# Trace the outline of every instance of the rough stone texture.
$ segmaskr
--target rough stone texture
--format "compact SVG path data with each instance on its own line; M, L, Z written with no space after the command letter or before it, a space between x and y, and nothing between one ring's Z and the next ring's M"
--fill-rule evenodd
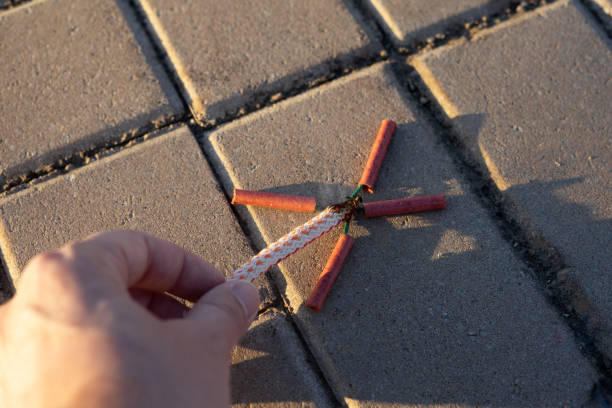
M84 237L96 231L115 229L136 229L145 231L176 243L209 261L226 274L252 256L252 252L228 206L194 138L185 126L66 174L4 198L0 202L0 246L9 271L17 285L20 271L29 258L42 251L58 247L68 241ZM263 278L262 300L268 300L271 292Z
M504 10L511 1L507 0L419 0L415 1L395 0L366 0L366 3L377 16L392 39L398 45L408 45L412 42L426 39L438 33L444 33L445 29L457 24L463 23Z
M283 313L273 309L262 314L253 324L245 337L234 351L231 370L232 380L232 407L330 407L334 405L325 389L321 379L313 370L313 362L308 359L302 345L289 321Z
M338 230L284 261L274 276L311 348L337 396L352 406L406 406L436 404L479 406L578 406L586 400L595 374L580 354L566 325L547 304L526 275L477 199L468 191L442 146L399 94L388 64L377 65L280 103L222 127L208 135L205 141L226 189L241 188L316 196L320 207L341 200L354 189L382 118L395 119L400 126L393 137L373 195L365 197L368 201L445 192L448 197L448 209L440 212L359 221L351 230L357 240L321 313L310 312L303 304L338 238ZM313 215L249 207L249 212L267 242L276 239Z
M483 33L472 42L441 49L423 56L415 64L461 137L488 168L495 182L514 206L516 214L528 229L543 232L546 241L563 252L565 265L584 289L594 306L587 317L596 330L602 330L607 353L612 357L612 253L609 249L612 245L612 177L612 150L611 145L612 113L612 44L591 20L590 15L576 2L562 1Z
M360 17L341 0L244 0L228 2L213 0L168 1L164 0L139 0L161 43L167 52L180 79L195 115L202 120L213 121L251 103L261 102L261 96L285 91L319 77L328 75L338 62L346 65L355 60L372 56L381 49L379 43L359 25Z
M0 13L0 53L2 60L0 67L0 188L5 180L43 167L71 154L108 141L145 125L182 112L183 108L179 97L156 60L152 49L126 3L107 0L94 3L86 0L59 0L29 3Z

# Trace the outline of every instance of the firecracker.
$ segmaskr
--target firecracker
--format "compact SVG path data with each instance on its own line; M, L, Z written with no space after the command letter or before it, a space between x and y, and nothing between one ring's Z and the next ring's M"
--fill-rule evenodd
M229 280L238 279L253 282L270 268L314 241L344 222L345 227L324 269L314 286L306 306L315 311L320 311L346 259L355 240L349 233L349 226L356 213L363 213L366 218L413 213L424 211L445 209L446 205L446 196L438 195L363 203L360 192L374 193L374 185L392 136L396 128L396 122L385 118L381 124L357 188L344 202L330 206L316 216L265 248L230 275ZM235 189L232 204L243 204L303 212L313 212L316 207L315 197L310 197L243 190Z

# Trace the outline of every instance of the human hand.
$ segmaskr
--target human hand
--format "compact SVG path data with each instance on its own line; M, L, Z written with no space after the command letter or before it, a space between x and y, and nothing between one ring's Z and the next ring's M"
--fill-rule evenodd
M232 349L246 331L257 312L259 300L256 288L243 281L225 282L224 276L211 265L177 246L147 234L134 231L118 231L99 234L82 241L69 244L56 251L35 256L24 269L19 289L14 298L0 308L0 400L9 407L216 407L229 405L229 368ZM196 302L191 310L163 292Z

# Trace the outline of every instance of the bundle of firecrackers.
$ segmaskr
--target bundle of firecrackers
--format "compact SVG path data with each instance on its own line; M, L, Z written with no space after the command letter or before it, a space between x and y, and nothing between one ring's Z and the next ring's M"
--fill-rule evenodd
M266 247L233 273L228 279L243 279L252 282L270 268L344 222L346 226L316 283L306 304L313 311L320 311L346 259L355 240L349 233L350 223L354 216L361 213L367 218L406 214L447 208L445 195L435 195L374 202L363 202L360 193L364 191L370 193L374 192L373 188L392 136L396 128L396 123L385 118L381 124L357 188L344 202L327 207L323 212ZM265 207L298 212L314 212L316 207L315 197L309 197L235 189L232 204L240 204Z

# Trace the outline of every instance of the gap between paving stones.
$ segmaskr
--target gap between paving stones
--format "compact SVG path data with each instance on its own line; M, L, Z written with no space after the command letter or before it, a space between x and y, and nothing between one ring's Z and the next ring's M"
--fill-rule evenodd
M100 145L95 145L85 150L75 152L71 155L24 174L7 179L0 176L0 197L9 193L19 191L31 184L36 184L56 175L64 174L74 168L78 168L92 161L147 139L150 133L184 123L190 120L189 105L184 99L179 86L166 62L162 51L152 37L138 7L130 0L128 4L133 11L137 21L146 34L158 60L161 64L165 73L181 99L184 109L184 114L169 116L159 121L146 124L136 129L123 133L119 138L108 141ZM30 3L42 2L48 0L11 0L11 4L6 7L10 12L14 12L14 7ZM6 272L0 270L0 274Z
M540 289L542 294L564 319L572 330L583 354L588 358L602 377L600 384L594 385L594 392L599 385L612 395L612 361L597 346L598 336L590 330L587 319L581 318L577 312L579 304L589 304L579 284L569 279L565 271L563 255L545 240L539 231L529 229L518 219L512 216L512 205L503 195L489 174L487 169L483 169L479 161L470 153L470 149L462 143L454 130L445 123L442 110L436 103L431 101L430 90L414 68L402 61L394 61L393 66L404 87L420 102L420 109L436 132L460 171L466 178L470 184L474 193L479 196L505 238L518 256L526 265L532 278Z
M181 83L177 79L173 73L173 71L169 61L165 57L165 52L160 48L159 43L155 40L155 36L153 32L151 32L149 25L141 9L135 4L134 0L129 0L128 5L132 10L136 20L146 35L158 61L159 61L167 77L175 89L184 106L185 112L190 112L190 106L188 102L181 91ZM186 120L190 119L189 116Z
M324 386L324 391L330 401L334 401L336 406L347 406L343 401L339 400L328 382L326 377L323 372L311 351L304 337L298 327L292 315L283 301L283 299L275 284L272 285L277 300L275 305L271 305L258 311L257 318L262 315L271 310L280 310L293 330L304 353L309 367L312 371L321 381ZM274 282L273 279L269 279L270 282Z
M310 371L309 377L317 377L318 384L315 384L316 390L325 395L325 400L321 406L340 406L341 404L324 384L322 377L312 357L304 347L302 340L295 328L291 319L286 312L279 308L269 308L260 312L251 327L251 331L244 336L238 347L244 349L245 343L249 349L254 337L258 339L257 342L261 345L268 344L272 339L272 343L283 348L287 347L292 350L299 349L298 355L294 357ZM270 372L254 366L252 369L243 368L242 373L238 373L238 378L234 378L232 372L232 384L236 379L240 384L253 385L257 385L254 389L250 386L248 390L239 390L242 397L232 402L241 406L269 406L264 402L268 402L275 406L295 405L306 406L318 406L314 402L302 400L300 404L300 398L299 394L310 391L304 389L298 390L294 390L290 387L294 384L291 379L283 379L285 388L281 393L284 397L276 401L274 388L276 386L272 385L272 400L268 401L269 398L261 395L267 395L269 390L267 389L266 385L274 375L270 375ZM262 326L266 326L266 320L270 323L270 314L276 319L282 319L282 324L289 326L285 329L291 331L291 339L284 337L284 341L290 340L287 344L277 342L280 340L277 336L276 324L271 330L262 331ZM255 347L251 349L267 352L268 355L264 357L257 357L246 361L247 364L252 363L258 363L258 359L266 358L272 360L276 371L279 358L293 358L294 356L280 355L276 355L275 350L269 347ZM255 381L259 384L246 380L254 374L260 374ZM300 384L302 387L308 384L307 380ZM260 361L265 366L270 364L270 362ZM301 374L295 372L290 374L294 376ZM233 364L232 371L236 367ZM252 393L259 394L251 396ZM245 363L244 359L241 363ZM254 370L260 372L255 373Z
M454 40L465 38L469 39L478 32L491 27L512 18L516 15L531 11L548 4L553 3L558 0L536 0L514 1L508 7L501 11L485 14L478 18L462 23L453 23L446 25L442 31L425 38L416 39L406 46L394 46L386 31L375 15L364 2L365 0L355 0L355 5L367 19L374 20L383 40L383 45L388 52L392 49L402 55L408 56L428 51L446 44Z
M172 59L173 49L163 49L161 58L164 62L164 66L171 67L169 74L173 81L178 84L178 89L184 101L192 101L188 105L192 115L198 124L203 128L209 130L219 125L233 120L260 109L304 92L308 90L384 60L388 59L388 54L384 49L377 55L367 58L356 56L344 55L329 59L301 71L282 78L268 88L279 88L272 91L268 90L250 90L247 101L241 106L222 116L208 120L201 118L199 110L203 110L198 97L192 98L190 94L195 94L191 80L183 73L184 69L176 66ZM155 23L146 16L147 12L138 4L134 0L130 0L130 4L136 11L139 20L144 25L152 43L160 50L164 48L162 38L165 34L162 27L156 28ZM371 22L361 11L351 6L350 0L343 0L348 11L362 14L363 22L370 26L363 28L377 31L373 28L375 21ZM329 74L318 76L308 75L309 71L318 72L320 67L325 67ZM281 90L280 84L289 82L289 86L284 86L289 90ZM356 23L361 23L357 18ZM342 61L346 59L348 63ZM179 58L174 57L180 62Z
M176 126L182 124L185 120L185 115L182 114L166 118L162 121L149 123L137 129L124 133L118 138L106 142L100 145L95 145L88 149L76 152L66 157L49 164L38 169L19 176L4 180L0 177L0 197L26 188L30 185L38 183L56 175L63 174L75 168L81 167L94 160L138 143L147 139L152 132L159 130Z
M273 104L297 95L324 84L352 73L356 71L370 66L388 58L387 52L383 50L380 55L370 58L355 58L347 65L342 62L343 56L327 60L315 66L309 68L316 72L321 70L320 67L324 67L329 70L329 74L316 77L307 74L303 71L280 79L277 83L280 89L280 82L290 82L289 90L276 92L260 91L256 90L250 93L249 100L242 107L238 108L224 116L210 121L200 120L202 126L209 129L216 126L239 118Z
M251 90L249 98L242 106L235 109L224 116L208 121L198 120L198 115L193 113L195 118L204 128L211 129L223 123L229 122L273 104L297 95L344 76L382 61L387 60L389 55L385 48L379 54L366 58L353 55L353 52L325 60L316 65L307 67L303 70L281 78L268 87L279 91L257 90ZM377 34L374 22L369 20L359 9L353 6L351 0L342 0L346 8L354 17L356 23L367 25L363 31L372 31ZM330 73L323 75L314 75L309 72L321 72L326 70ZM226 103L233 98L228 98L221 103ZM290 83L283 87L282 83ZM280 88L287 88L281 92ZM214 109L214 104L210 109Z
M600 4L593 0L579 0L586 10L588 10L592 17L597 23L606 33L609 38L612 39L612 15L607 14L604 10Z
M18 6L29 2L34 1L35 0L12 0L4 2L0 1L0 12L1 14L4 10L8 10Z

